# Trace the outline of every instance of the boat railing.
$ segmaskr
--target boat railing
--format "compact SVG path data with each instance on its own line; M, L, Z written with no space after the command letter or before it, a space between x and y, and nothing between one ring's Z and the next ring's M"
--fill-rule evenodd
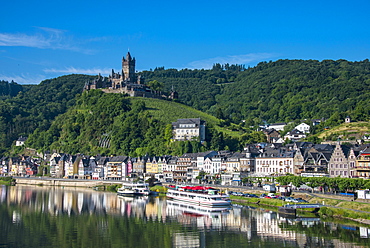
M194 190L181 188L175 189L177 188L168 188L174 190L181 192L184 192L195 193L207 195L222 196L224 197L228 195L226 194L225 194L218 190Z

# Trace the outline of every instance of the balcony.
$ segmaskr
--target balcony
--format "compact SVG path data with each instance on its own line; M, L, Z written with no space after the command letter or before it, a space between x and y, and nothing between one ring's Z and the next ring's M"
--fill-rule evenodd
M352 168L355 170L358 171L370 171L370 167L368 166L356 166Z

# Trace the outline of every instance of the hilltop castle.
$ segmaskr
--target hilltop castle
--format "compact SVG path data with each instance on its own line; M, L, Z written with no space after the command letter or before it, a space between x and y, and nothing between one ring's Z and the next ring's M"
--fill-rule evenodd
M172 91L169 97L167 97L162 95L161 92L155 92L148 86L144 84L144 79L139 75L135 74L135 65L136 61L134 57L133 59L128 51L127 56L122 58L122 68L121 73L112 71L109 77L102 77L99 73L99 75L95 80L86 82L84 87L84 91L86 90L99 89L107 93L124 93L130 96L135 97L164 98L177 98L177 93Z

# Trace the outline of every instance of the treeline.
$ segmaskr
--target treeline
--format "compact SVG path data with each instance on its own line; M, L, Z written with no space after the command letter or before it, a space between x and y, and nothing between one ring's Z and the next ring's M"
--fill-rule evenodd
M146 71L142 74L149 80L154 79L165 83L165 91L169 91L173 87L179 94L179 101L187 105L234 123L240 123L241 120L245 120L247 126L259 124L264 120L270 123L279 122L287 122L293 120L331 118L330 124L334 125L340 123L346 115L350 115L352 119L356 121L367 120L370 115L369 97L370 93L370 64L369 60L354 62L343 60L326 60L322 61L312 60L280 60L273 62L261 62L255 67L246 69L226 70L226 66L216 65L210 70L181 70L158 68L153 71Z
M1 100L9 98L16 96L19 92L24 91L22 85L18 84L13 81L9 83L8 81L0 80L0 98Z
M311 177L289 176L276 177L276 181L282 185L286 185L290 184L290 183L296 187L299 187L304 184L312 188L316 188L321 186L323 193L327 188L327 190L337 192L353 192L360 189L365 189L370 188L370 181L360 178L342 178L338 177L334 178L322 177Z
M44 131L48 130L52 121L59 115L67 111L67 109L75 104L75 98L77 94L82 93L83 86L86 80L95 78L91 76L81 75L69 75L53 79L45 80L38 85L24 87L13 82L9 83L4 81L0 84L3 95L8 95L9 97L0 99L0 154L8 150L12 143L21 135L27 136L35 131L36 129ZM10 87L10 91L4 88ZM21 90L25 88L28 90Z
M198 70L184 69L180 70L174 69L166 69L163 67L158 67L151 71L144 71L139 73L148 81L156 80L164 83L163 91L169 92L173 89L179 93L179 101L184 104L205 112L210 113L209 108L217 105L216 95L221 94L222 85L234 81L238 74L245 70L244 65L233 65L227 64L223 65L219 64L214 64L213 68L209 70L203 70L205 69Z
M225 86L223 91L217 98L217 102L225 112L225 115L230 116L235 123L243 119L252 124L256 121L265 120L271 123L278 121L288 122L293 120L331 118L333 122L340 119L341 123L346 115L350 115L354 121L368 120L370 113L369 97L370 93L370 64L368 60L353 62L342 60L335 61L327 60L321 62L313 60L280 60L275 62L261 63L255 67L240 73L235 84Z

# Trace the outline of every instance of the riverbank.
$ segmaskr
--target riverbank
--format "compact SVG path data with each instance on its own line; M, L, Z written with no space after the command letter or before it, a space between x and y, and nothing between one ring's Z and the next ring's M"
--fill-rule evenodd
M304 199L308 201L308 203L314 204L318 203L324 205L317 213L321 217L329 217L336 218L345 219L357 222L363 224L370 225L370 203L358 202L349 200L339 199L333 199L332 195L330 198L316 196L318 195L307 193L300 193L293 196ZM231 200L243 205L254 204L260 207L264 207L266 206L276 208L276 210L283 205L287 204L287 202L280 200L276 199L260 198L250 198L239 196L231 196ZM304 210L300 209L299 212L309 212L313 210ZM257 193L254 190L253 193Z
M11 177L1 177L0 180L0 185L6 185L10 186L11 185L15 185L15 179L14 179Z
M37 185L42 186L73 187L84 187L86 188L107 187L111 185L117 184L121 184L123 182L115 181L93 180L68 179L46 178L48 177L29 178L18 177L14 178L16 180L16 184Z
M310 193L294 192L293 195L296 198L301 198L308 201L310 203L319 203L325 206L317 213L323 217L330 217L346 219L358 222L363 224L370 225L370 203L366 202L349 200L344 197L333 195L329 195ZM99 188L103 188L105 189L121 183L118 181L90 180L64 179L45 178L15 178L17 184L23 184L45 186L70 187ZM250 204L257 204L257 206L267 206L277 208L287 203L284 201L275 199L259 198L253 198L234 196L230 196L233 201L247 205ZM228 186L221 186L217 185L216 187L224 191L239 191L245 193L261 194L267 191L239 188L235 188Z

